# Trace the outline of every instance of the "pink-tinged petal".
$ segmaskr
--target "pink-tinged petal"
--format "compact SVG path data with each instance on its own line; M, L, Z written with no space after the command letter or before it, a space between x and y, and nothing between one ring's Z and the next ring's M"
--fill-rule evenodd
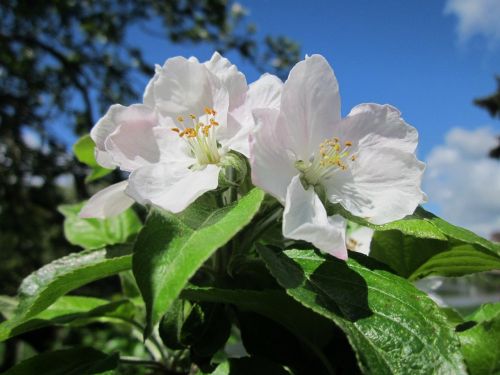
M344 142L348 141L352 142L351 152L355 152L359 148L375 147L392 148L411 153L415 152L418 141L418 133L416 129L405 122L401 117L401 113L395 108L389 105L367 104L362 104L353 108L348 116L342 120L336 127L335 132L331 134L338 137Z
M255 128L255 123L252 110L260 108L262 109L271 108L279 109L282 89L283 84L280 79L275 76L268 74L264 74L255 82L250 85L244 103L239 107L235 109L228 114L227 130L220 141L221 145L233 150L237 151L248 157L249 155L249 142L248 138L249 134Z
M287 238L298 240L303 240L311 243L319 249L343 260L347 259L347 252L345 239L346 225L346 220L339 215L328 217L325 208L312 187L305 190L300 180L300 176L295 176L288 187L284 212L283 217L283 235Z
M112 105L104 116L99 120L91 131L91 136L96 144L96 159L98 163L104 167L109 168L123 165L125 170L130 170L129 166L133 161L128 159L142 157L142 159L154 157L149 150L145 155L140 155L146 151L141 145L141 140L132 137L139 131L145 131L155 126L157 121L156 115L149 107L139 104L135 104L128 107L120 105ZM116 141L110 141L110 137L117 134Z
M250 160L253 183L272 195L283 203L285 202L287 188L292 178L297 174L292 153L287 148L288 135L282 121L279 118L279 111L274 109L258 109L254 111L256 123L255 131L251 133L249 138L250 144Z
M218 178L220 167L213 165L207 165L203 170L191 170L187 168L173 168L168 164L155 164L137 169L129 176L129 185L126 191L129 195L142 204L151 204L171 212L176 213L181 212L200 196L206 192L217 188L218 184Z
M157 76L148 88L147 95L145 99L148 105L153 106L165 117L177 118L180 115L185 116L192 114L198 117L204 115L204 109L207 107L216 109L219 112L228 108L215 108L217 103L220 99L216 97L223 95L219 91L224 91L227 96L227 91L222 85L221 81L202 64L193 59L188 59L181 57L175 57L167 60L163 67L156 74Z
M346 171L340 171L324 182L329 200L334 203L340 203L354 215L365 218L375 224L383 224L400 219L414 212L417 206L425 200L425 195L420 189L423 172L425 168L425 164L419 161L413 153L405 152L395 148L388 148L372 147L370 148L361 148L356 159Z
M153 129L155 124L146 120L140 121L127 122L119 126L107 139L105 143L105 147L115 164L125 171L132 171L144 165L155 163L159 161L160 157L160 152L158 147Z
M313 55L295 65L283 87L281 106L281 110L285 117L291 138L291 147L299 160L308 160L317 149L320 143L326 139L331 137L334 130L333 125L340 120L340 100L338 84L332 69L326 60L321 55Z
M126 180L112 185L98 192L89 199L79 213L80 218L98 218L102 219L118 215L130 207L134 202L134 200L124 193L128 183Z
M214 75L218 77L227 90L229 95L229 111L239 106L243 103L247 89L247 83L244 74L238 71L237 67L226 58L222 57L218 52L215 52L209 61L205 62L204 64Z

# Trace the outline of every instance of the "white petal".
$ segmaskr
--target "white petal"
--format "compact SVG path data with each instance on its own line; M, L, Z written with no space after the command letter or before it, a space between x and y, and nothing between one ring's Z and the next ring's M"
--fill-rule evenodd
M343 260L347 259L347 252L345 240L346 224L346 220L339 215L328 217L325 209L312 186L305 190L300 180L299 176L295 176L289 186L287 192L284 215L283 213L283 234L285 237L297 240L304 240L310 242L319 249Z
M321 55L313 55L295 65L283 87L281 106L281 110L285 116L292 142L291 146L299 160L309 160L310 156L316 151L322 141L331 137L334 129L332 125L340 120L340 100L338 84L333 71L326 60Z
M122 123L106 140L105 147L115 164L125 171L131 171L145 165L158 162L160 157L160 152L157 144L155 135L153 130L156 123L148 120L138 120Z
M254 113L257 124L254 132L250 134L250 159L253 183L274 196L283 203L285 202L287 188L292 178L297 174L297 170L295 169L293 156L287 148L288 136L286 132L287 130L279 120L279 111L271 109L257 109Z
M271 74L265 73L256 81L250 84L245 103L250 109L263 108L274 108L279 109L281 102L281 95L283 87L283 82L277 77Z
M342 120L336 127L336 131L334 135L338 137L343 141L349 141L354 144L349 150L354 153L358 148L375 147L394 148L411 153L415 152L418 141L418 133L416 129L408 124L402 119L399 111L395 108L389 105L367 104L362 104L353 108L348 116Z
M128 107L116 104L111 106L107 112L96 124L91 131L91 136L96 144L96 159L98 163L104 167L109 168L122 165L126 166L134 161L128 158L134 158L141 156L144 160L155 156L150 154L152 151L148 151L147 154L141 155L145 150L140 147L140 141L135 136L137 131L147 131L156 125L157 119L155 114L149 107L139 104L135 104ZM118 131L118 142L112 142L111 150L107 148L110 136ZM130 170L128 167L124 170Z
M191 154L188 143L175 132L171 130L171 126L160 126L154 128L153 131L160 153L160 161L163 163L175 164L177 166L186 168L196 163L196 159ZM170 119L166 119L167 121L161 125L167 124Z
M155 104L155 100L154 87L156 82L159 78L161 74L162 68L160 65L156 64L155 67L155 74L148 83L145 89L145 91L143 97L143 102L144 104L150 106L148 107L154 108Z
M192 59L186 59L182 57L175 57L167 60L163 67L158 72L157 77L151 84L152 87L148 87L148 91L145 99L148 104L158 110L163 116L167 117L176 118L180 115L185 116L192 114L198 117L203 116L205 107L214 108L219 112L224 111L224 114L221 113L221 121L225 121L224 115L227 108L220 108L219 102L224 100L228 101L228 98L220 98L228 95L226 89L222 85L221 81L202 64Z
M281 92L283 84L278 77L268 74L264 74L255 82L250 85L244 103L239 107L230 112L228 116L227 130L220 140L221 144L228 148L239 152L248 157L249 155L249 142L248 138L249 134L255 128L255 122L251 111L258 108L272 108L279 109L281 96Z
M91 197L81 210L79 214L80 218L101 218L101 219L115 216L121 213L131 206L134 202L134 200L124 193L128 183L126 180L112 185L100 191Z
M355 229L347 235L347 246L350 250L362 253L368 255L370 251L370 246L374 231L373 229L363 226L359 226L361 227Z
M354 215L365 218L375 224L382 224L397 220L413 213L417 206L424 201L425 197L420 188L425 164L419 161L414 154L391 148L371 147L373 148L361 148L355 161L349 167L347 171L340 171L328 180L323 182L327 191L328 199L334 203L340 203Z
M237 67L231 63L228 59L223 57L216 51L208 62L203 63L214 75L218 77L227 90L229 95L229 110L230 110L239 106L243 103L247 89L247 83L244 74L238 71Z
M156 164L137 169L129 176L129 185L127 189L128 194L142 204L151 204L171 212L176 213L181 212L205 192L215 189L218 185L218 178L220 167L213 165L207 165L203 170L191 170L187 168L173 168L168 164Z

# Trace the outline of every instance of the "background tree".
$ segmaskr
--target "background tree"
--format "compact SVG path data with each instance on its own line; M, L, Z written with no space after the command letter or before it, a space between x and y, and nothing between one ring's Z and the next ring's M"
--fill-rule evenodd
M496 77L497 84L497 88L496 92L484 97L475 99L474 102L477 106L487 110L492 117L496 117L500 119L500 76ZM498 139L498 143L497 147L491 150L489 154L492 158L500 159L500 136Z
M139 100L142 88L136 86L140 78L153 75L153 63L145 60L140 46L131 44L126 35L133 27L162 38L165 43L205 43L222 52L235 51L261 71L270 71L283 78L299 57L299 46L284 36L267 36L261 41L256 36L256 27L248 21L245 10L241 5L225 0L112 0L60 1L7 0L0 3L0 135L0 244L2 248L0 255L1 293L13 294L20 279L34 269L67 252L69 248L62 236L62 216L55 211L56 206L68 200L86 198L85 169L74 160L57 130L62 128L70 134L87 133L98 117L113 103L128 104Z

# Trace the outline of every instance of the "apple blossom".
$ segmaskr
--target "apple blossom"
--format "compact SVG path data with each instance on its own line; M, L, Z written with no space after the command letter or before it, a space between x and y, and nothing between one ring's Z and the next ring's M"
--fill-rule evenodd
M248 135L254 124L252 110L256 108L279 108L282 83L277 77L267 74L248 86L245 77L237 68L219 54L215 53L209 61L201 63L195 58L175 57L167 60L163 67L156 66L156 73L147 86L144 95L144 103L126 107L118 105L112 106L106 115L95 126L90 135L96 144L96 160L105 167L117 167L130 173L127 183L116 184L93 196L82 210L81 217L104 217L121 212L135 201L156 206L172 212L180 212L202 194L218 187L219 173L223 167L231 162L230 151L235 151L245 156L249 154ZM105 203L103 199L112 200L114 204Z
M420 187L424 164L417 159L415 154L418 138L417 131L402 120L398 110L389 105L363 104L356 106L346 118L341 119L338 86L334 73L325 59L319 55L313 55L298 63L292 70L283 87L280 109L267 108L254 110L257 126L250 138L252 177L254 183L277 198L285 207L283 217L283 233L285 237L309 241L322 250L342 259L347 257L345 234L346 221L339 215L327 216L328 205L339 204L355 216L362 217L375 224L381 224L400 219L411 213L426 198Z

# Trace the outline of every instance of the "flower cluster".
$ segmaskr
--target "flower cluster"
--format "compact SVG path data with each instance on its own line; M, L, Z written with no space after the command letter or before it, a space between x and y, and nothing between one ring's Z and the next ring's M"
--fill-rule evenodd
M143 103L129 106L113 105L90 132L96 144L96 160L106 168L118 167L129 174L128 179L100 191L90 199L81 212L81 217L107 217L120 213L134 202L154 206L175 213L181 212L204 193L220 187L220 174L235 156L248 159L251 169L251 182L276 198L284 206L282 231L286 238L309 241L321 250L343 259L347 258L346 237L346 219L337 213L345 210L374 224L381 224L400 219L411 213L426 198L420 187L424 164L416 158L417 131L402 119L398 110L388 105L364 104L356 106L346 118L341 118L338 84L332 69L320 54L307 57L293 68L285 84L273 75L265 74L248 86L244 75L226 59L216 52L208 62L200 63L197 59L177 57L167 60L163 67L157 66L155 75L146 87Z

